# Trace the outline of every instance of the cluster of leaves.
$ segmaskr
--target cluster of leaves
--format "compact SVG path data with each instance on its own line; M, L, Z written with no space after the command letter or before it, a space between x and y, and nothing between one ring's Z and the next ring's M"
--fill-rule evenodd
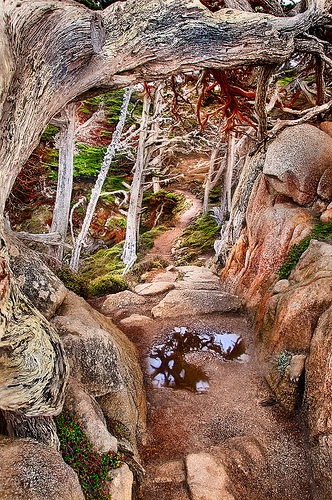
M69 466L73 468L77 475L83 491L86 500L91 500L95 499L102 500L111 500L111 496L108 494L106 482L110 469L115 469L123 465L123 456L119 454L114 454L108 453L100 454L94 451L92 445L83 430L81 424L78 420L76 415L71 418L62 414L55 418L59 440L61 445L60 449L64 460Z
M79 143L75 145L78 153L74 155L74 179L80 179L91 180L95 179L97 175L104 158L107 148L105 147L91 147L85 144Z
M290 363L292 358L292 354L291 352L287 350L282 350L278 356L277 355L276 362L277 368L281 375L282 376L284 375L286 370Z
M302 255L309 246L311 239L323 240L322 241L332 238L332 224L328 223L318 222L314 227L311 232L307 237L303 239L297 244L292 245L278 271L279 279L287 279L299 261Z

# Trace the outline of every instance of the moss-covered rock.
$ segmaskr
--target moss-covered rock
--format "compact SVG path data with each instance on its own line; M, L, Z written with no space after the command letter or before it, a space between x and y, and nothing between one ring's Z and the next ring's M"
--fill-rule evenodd
M89 286L89 291L91 296L101 296L120 292L126 290L129 286L126 280L119 275L106 274L105 276L100 276L92 281Z

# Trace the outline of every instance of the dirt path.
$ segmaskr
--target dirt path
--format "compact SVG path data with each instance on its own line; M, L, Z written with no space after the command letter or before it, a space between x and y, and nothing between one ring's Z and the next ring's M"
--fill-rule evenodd
M183 306L183 316L178 318L149 320L146 325L120 325L137 347L146 384L148 407L148 439L140 449L146 476L140 499L147 500L313 500L310 470L306 457L306 448L296 419L283 411L274 401L271 393L260 371L255 352L252 331L245 316L233 313L214 314L195 316L191 313L191 304L187 301ZM245 356L240 350L233 360L214 355L209 349L197 346L186 353L184 357L189 376L197 374L204 381L205 389L201 391L168 387L158 383L151 376L151 352L167 352L167 357L159 364L167 369L175 367L180 359L169 351L174 344L169 335L182 328L189 332L184 344L197 333L215 338L231 334L241 338L245 346ZM196 302L203 286L208 289L211 283L202 280L199 287L196 273L195 279L184 283L190 290L196 287ZM153 281L165 281L165 272L160 272L159 277L154 275Z
M191 201L191 205L189 209L184 212L180 217L175 227L170 230L166 231L160 236L155 240L153 248L148 252L147 256L159 256L163 257L169 261L172 257L171 250L174 246L177 238L180 236L183 231L191 222L202 207L202 202L194 195L188 191L176 190L176 192L182 194Z

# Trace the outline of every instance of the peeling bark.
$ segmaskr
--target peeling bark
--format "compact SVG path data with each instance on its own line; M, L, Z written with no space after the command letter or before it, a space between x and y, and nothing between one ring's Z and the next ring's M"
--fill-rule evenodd
M126 235L123 252L121 257L126 267L123 273L124 274L133 266L137 258L137 247L139 232L140 213L143 195L144 172L146 165L146 143L148 132L149 116L149 112L151 104L151 99L148 94L144 94L143 106L139 137L139 141L137 153L137 158L134 169L134 174L130 194L130 201L127 219Z
M65 1L23 0L18 4L16 0L0 1L1 74L0 91L0 149L1 181L0 206L2 210L16 176L38 142L41 133L52 117L69 101L93 87L113 88L126 86L137 81L154 80L186 69L232 67L244 64L269 64L283 62L294 50L294 37L314 26L328 21L322 0L313 3L308 11L290 18L274 17L270 15L229 9L223 9L213 14L196 0L168 0L161 2L154 0L130 0L113 4L100 13L93 12L81 5Z
M74 148L75 126L75 113L76 107L75 103L69 103L61 112L61 121L59 137L59 160L58 177L56 198L53 213L53 218L50 233L60 233L60 244L56 245L51 245L48 252L50 256L55 258L61 262L63 257L65 239L67 234L73 179L73 162Z

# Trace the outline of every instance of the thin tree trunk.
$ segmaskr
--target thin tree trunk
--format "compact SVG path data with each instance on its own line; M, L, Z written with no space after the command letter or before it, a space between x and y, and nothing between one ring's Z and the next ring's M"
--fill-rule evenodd
M53 213L53 217L50 232L53 233L58 232L61 236L61 244L56 246L50 245L47 253L62 263L65 239L67 234L73 179L73 160L74 148L75 126L75 111L76 107L75 103L70 103L62 110L60 118L63 123L60 129L59 138L59 159L58 178L56 198Z
M123 102L119 119L116 129L113 134L111 143L108 147L98 176L94 188L93 188L81 230L76 240L72 254L70 264L70 268L75 271L78 271L79 260L82 247L85 239L87 235L100 194L111 164L117 151L118 146L126 118L128 107L132 92L132 87L126 89L123 99Z
M209 170L207 174L205 185L203 202L202 213L204 215L206 215L208 211L208 201L210 192L215 186L221 175L224 168L224 165L221 164L213 179L214 169L222 141L219 140L217 145L212 149L209 165Z
M137 258L137 244L142 196L144 177L144 170L146 163L146 154L145 147L148 133L149 113L151 103L151 99L147 93L144 96L143 106L141 126L139 136L139 142L133 180L132 182L129 209L128 211L126 235L122 257L122 261L127 265L123 273L124 274L133 266Z
M235 154L236 140L234 132L230 132L228 138L227 150L226 169L224 177L224 181L221 199L221 207L222 221L224 222L229 215L231 211L231 205L232 201L231 192L233 172L234 167L235 163Z
M232 199L232 205L229 219L222 229L220 239L215 241L215 245L214 246L217 257L222 266L224 266L228 257L230 251L233 246L240 235L243 228L245 227L246 213L251 193L254 184L259 174L262 172L265 158L265 152L260 149L252 156L247 155L245 166L244 166L237 186Z

